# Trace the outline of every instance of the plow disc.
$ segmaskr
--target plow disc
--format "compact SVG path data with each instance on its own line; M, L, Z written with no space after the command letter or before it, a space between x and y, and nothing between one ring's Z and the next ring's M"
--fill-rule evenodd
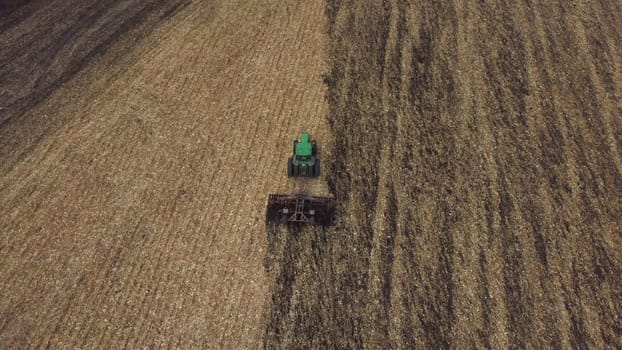
M290 195L272 194L269 195L268 204L266 215L267 222L271 223L290 224L306 224L328 226L332 223L334 208L334 203L333 198L308 196L302 193Z

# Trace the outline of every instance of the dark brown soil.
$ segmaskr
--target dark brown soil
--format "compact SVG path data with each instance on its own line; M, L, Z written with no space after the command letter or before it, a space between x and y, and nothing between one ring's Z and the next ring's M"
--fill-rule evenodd
M622 157L622 84L622 5L613 1L568 2L564 1L489 2L349 1L328 1L331 71L326 77L335 158L327 171L329 184L340 205L335 229L297 233L273 232L272 256L267 259L267 271L273 274L272 309L268 314L265 344L267 348L601 348L622 348Z

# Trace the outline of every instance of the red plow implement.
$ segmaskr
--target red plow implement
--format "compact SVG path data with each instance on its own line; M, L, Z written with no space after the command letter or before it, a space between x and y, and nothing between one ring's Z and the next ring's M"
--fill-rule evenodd
M266 216L267 222L273 223L290 224L306 224L328 226L332 223L334 208L334 202L333 198L309 196L301 192L293 195L270 194L269 196Z

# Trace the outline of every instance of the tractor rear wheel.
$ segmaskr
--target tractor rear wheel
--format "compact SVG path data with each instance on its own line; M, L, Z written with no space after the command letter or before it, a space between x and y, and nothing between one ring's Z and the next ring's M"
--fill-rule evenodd
M287 171L288 173L288 177L293 177L294 175L294 166L291 158L289 158L288 161Z
M316 159L314 167L314 172L313 176L316 177L320 176L320 160L318 159Z

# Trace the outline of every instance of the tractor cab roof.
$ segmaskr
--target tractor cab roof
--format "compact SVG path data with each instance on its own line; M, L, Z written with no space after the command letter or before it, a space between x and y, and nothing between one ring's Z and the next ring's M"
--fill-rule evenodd
M309 141L309 134L305 132L306 133L302 133L300 142L297 143L295 151L297 156L308 156L312 155L312 145Z
M309 141L309 134L305 132L301 134L301 143L308 143Z

